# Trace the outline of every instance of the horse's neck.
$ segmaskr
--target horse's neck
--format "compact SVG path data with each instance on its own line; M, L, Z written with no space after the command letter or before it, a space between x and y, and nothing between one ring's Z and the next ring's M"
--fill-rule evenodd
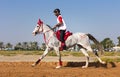
M48 26L44 25L43 28L43 33L45 34L46 38L48 38L54 34L54 33Z

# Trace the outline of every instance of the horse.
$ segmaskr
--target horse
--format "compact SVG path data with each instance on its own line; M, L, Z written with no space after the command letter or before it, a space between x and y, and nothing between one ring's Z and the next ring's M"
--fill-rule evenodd
M60 45L61 47L61 42L58 40L54 31L50 26L44 23L39 19L37 24L35 28L32 33L34 36L38 34L42 34L41 33L44 35L44 39L46 47L45 51L43 53L41 57L40 55L40 57L36 62L32 64L33 68L35 66L47 55L51 48L54 49L58 57L58 61L59 61L57 66L55 67L57 68L61 68L62 66L61 55L59 49ZM79 46L81 51L86 57L86 62L85 66L82 66L82 68L87 68L89 63L89 56L87 52L88 51L93 52L100 63L105 64L105 62L101 60L97 52L98 51L93 51L90 44L90 40L92 40L97 46L100 51L103 52L103 50L101 44L100 45L99 41L95 40L97 39L95 38L90 34L82 33L77 32L79 33L74 33L66 39L65 43L67 48L73 47L73 46L77 45Z

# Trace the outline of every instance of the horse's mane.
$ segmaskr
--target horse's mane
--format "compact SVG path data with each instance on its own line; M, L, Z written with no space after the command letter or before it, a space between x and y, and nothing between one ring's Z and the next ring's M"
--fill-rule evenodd
M46 26L47 26L52 30L54 29L49 25L47 23Z

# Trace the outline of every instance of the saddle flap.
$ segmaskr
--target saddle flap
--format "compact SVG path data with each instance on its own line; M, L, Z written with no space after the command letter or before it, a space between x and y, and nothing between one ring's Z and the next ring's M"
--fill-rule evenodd
M65 34L64 39L65 40L71 35L73 34L69 31L68 30Z
M66 40L71 34L72 36L72 32L68 31L66 31L64 36L64 40ZM58 31L60 30L56 31L56 36L58 39L59 41L60 39L60 31Z

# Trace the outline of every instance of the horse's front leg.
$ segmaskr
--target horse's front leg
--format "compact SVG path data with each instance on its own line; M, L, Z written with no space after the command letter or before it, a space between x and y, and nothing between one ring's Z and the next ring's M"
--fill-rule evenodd
M37 65L48 53L49 48L47 47L43 54L36 62L32 64L33 67Z
M58 57L59 62L56 68L61 68L62 67L61 54L60 55L59 47L56 47L54 48L56 53Z

